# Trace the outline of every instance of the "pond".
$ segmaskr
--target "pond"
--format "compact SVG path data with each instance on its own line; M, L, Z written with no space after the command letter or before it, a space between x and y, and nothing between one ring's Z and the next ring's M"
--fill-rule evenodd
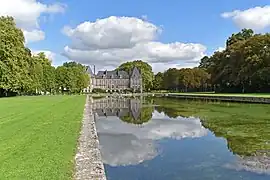
M195 180L199 179L212 180L216 179L221 180L235 179L254 180L270 180L270 110L269 105L226 103L214 102L180 100L161 98L151 98L141 97L133 99L121 99L107 98L94 100L93 112L94 110L98 135L100 142L101 152L108 180Z

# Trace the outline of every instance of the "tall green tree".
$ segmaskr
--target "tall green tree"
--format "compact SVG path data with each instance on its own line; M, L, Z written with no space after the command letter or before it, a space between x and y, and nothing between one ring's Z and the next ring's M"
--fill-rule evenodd
M209 85L210 74L207 73L204 68L184 68L180 69L172 68L167 70L164 74L164 84L165 89L169 90L184 91L184 92L191 91L206 91Z
M201 68L205 68L206 69L210 67L212 62L211 61L209 57L207 56L205 56L201 59L199 67Z
M164 74L160 72L158 73L154 76L153 89L158 90L164 90Z
M153 88L153 86L154 74L151 66L147 63L143 61L139 60L134 60L136 61L128 62L124 63L120 65L117 69L126 71L126 72L130 73L133 68L136 67L141 71L142 75L143 85L143 89L145 90L149 90Z
M86 67L79 63L73 62L67 62L63 64L63 66L68 68L70 73L71 73L73 78L74 84L73 91L76 92L80 92L89 85L90 79L90 75L86 73Z
M61 66L57 67L56 72L56 80L58 88L59 88L63 91L67 91L71 93L80 93L85 88L89 85L90 79L89 74L86 73L86 67L78 63L74 62L66 62L68 63L64 63L63 66Z
M244 29L240 32L235 34L228 38L227 43L226 49L222 52L216 52L211 57L201 59L200 68L205 68L208 73L211 74L211 81L212 85L218 87L217 91L228 92L270 92L270 82L267 77L270 64L270 34L255 34L252 30L248 29Z
M168 69L168 70L164 72L164 85L165 89L170 90L178 90L179 86L179 78L180 78L179 74L179 70L175 68L172 68Z
M39 53L39 54L32 56L30 65L31 85L31 91L37 93L45 92L49 92L51 93L55 92L56 85L56 81L55 68L51 65L51 61L47 58L43 52Z
M242 29L242 31L237 33L238 34L233 34L230 36L226 42L227 47L228 47L235 43L239 41L247 40L248 39L254 35L254 31L251 29Z
M44 53L40 54L39 55L42 60L43 74L42 87L42 91L46 92L50 92L51 93L55 92L57 87L56 86L56 71L55 67L52 66L52 61L47 58L46 57Z
M38 54L40 55L33 56L32 59L31 67L30 72L32 83L31 91L37 93L41 92L43 88L42 87L44 79L43 74L43 65L42 63L43 59L43 54Z
M71 91L71 89L75 86L74 82L72 78L72 74L70 73L69 72L68 68L64 66L60 66L56 68L56 82L58 89L60 89L62 93L65 91Z
M29 58L30 58L28 49L24 45L25 40L23 34L21 30L17 28L13 18L11 17L5 17L1 16L0 19L0 78L0 94L4 94L7 95L13 93L19 93L24 91L29 88L30 75L29 74Z
M49 92L52 93L60 89L69 91L71 93L80 92L89 85L89 76L86 72L85 66L75 62L69 62L64 64L56 69L52 65L50 60L46 57L44 53L40 53L36 55L32 55L31 50L25 46L25 40L22 31L17 28L13 18L11 17L5 17L1 16L0 19L0 96L23 94L36 94Z

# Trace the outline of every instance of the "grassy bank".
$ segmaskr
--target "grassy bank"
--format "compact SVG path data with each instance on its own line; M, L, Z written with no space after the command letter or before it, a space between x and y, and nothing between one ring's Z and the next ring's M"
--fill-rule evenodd
M254 104L226 103L214 102L182 100L170 98L156 98L154 103L160 105L157 110L165 112L168 116L173 117L181 116L188 117L192 116L199 117L202 121L204 126L208 128L218 136L226 138L228 142L228 146L231 151L239 155L253 155L259 152L265 152L267 151L270 156L270 105Z
M85 101L85 96L42 96L40 97L24 97L6 98L0 99L0 179L51 179L49 180L71 179L73 171L73 161L76 149L76 145L81 123Z

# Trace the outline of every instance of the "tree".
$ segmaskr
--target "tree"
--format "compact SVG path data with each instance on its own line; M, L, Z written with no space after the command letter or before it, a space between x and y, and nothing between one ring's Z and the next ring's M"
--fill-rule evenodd
M64 63L63 66L61 66L57 67L56 72L57 76L56 80L58 88L59 88L63 91L67 91L71 93L79 93L85 88L89 85L90 79L89 75L86 72L86 67L78 63L74 62L67 62L69 63Z
M42 89L45 93L46 92L52 93L56 91L56 70L53 66L49 65L45 65L43 68L43 75L44 77L42 85Z
M201 68L205 68L206 69L210 67L211 65L211 61L209 57L207 56L205 56L201 59L199 67Z
M80 64L81 63L71 62L67 62L69 63L64 63L63 66L69 68L69 70L73 76L74 85L73 90L75 92L80 92L89 85L90 79L89 74L86 73L86 67Z
M35 56L32 58L32 60L31 68L30 72L32 83L31 91L34 92L38 93L39 92L42 90L42 81L44 80L43 75L42 57L42 54L39 54L41 55Z
M226 42L226 46L228 47L235 43L236 42L246 40L253 36L254 34L254 33L252 29L242 29L242 31L236 34L232 34L232 36L228 38L228 40Z
M119 117L122 121L132 124L142 124L147 123L150 119L151 121L153 110L154 112L154 108L153 106L151 107L142 107L141 110L140 114L138 118L139 119L134 119L134 117L133 117L131 112L130 112L126 115L125 116L121 116Z
M205 68L208 73L211 74L211 81L212 85L219 87L217 91L226 92L270 92L270 82L267 77L269 73L268 72L270 65L270 34L254 34L253 30L247 29L243 29L242 31L229 37L227 41L227 45L226 49L222 52L215 52L211 57L201 59L200 68Z
M0 19L0 30L1 28L0 37L0 90L0 94L4 95L8 95L14 93L19 93L28 89L30 79L29 70L29 58L31 58L29 55L29 51L25 48L24 44L25 40L22 31L16 27L13 17L5 17L1 16Z
M164 85L165 89L170 90L177 90L179 86L179 71L175 68L172 68L168 69L168 70L164 72Z
M32 55L31 50L24 45L25 40L22 31L17 28L13 18L11 17L0 17L0 88L0 96L4 96L22 94L39 94L42 92L48 92L53 93L61 87L63 92L65 89L71 93L76 93L81 91L89 85L89 76L86 72L85 66L75 62L69 62L64 64L56 69L52 65L50 60L46 57L44 53L40 53L36 55Z
M204 68L181 68L183 69L169 68L164 74L164 83L163 81L165 89L169 90L184 91L184 92L191 91L205 91L208 87L210 77L210 73L209 75Z
M153 87L154 74L152 70L152 67L147 63L140 60L135 60L137 61L127 62L122 64L116 69L121 70L123 70L129 73L130 73L133 68L136 67L141 71L143 84L143 89L146 90L152 89Z
M72 82L73 82L67 67L64 66L60 66L56 68L56 83L59 90L60 88L62 93L66 90L71 90L69 89L76 85L73 85Z
M163 90L164 88L164 74L160 72L158 73L154 76L153 89L158 90Z

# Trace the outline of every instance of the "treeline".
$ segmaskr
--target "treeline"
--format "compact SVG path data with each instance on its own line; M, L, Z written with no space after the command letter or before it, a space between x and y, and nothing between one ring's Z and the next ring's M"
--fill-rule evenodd
M250 29L243 29L242 31L236 34L232 34L226 42L226 49L221 52L215 52L211 57L205 57L202 59L199 67L205 69L211 76L210 82L215 88L216 86L216 91L225 92L247 93L254 92L270 92L270 33L262 34L256 34Z
M270 33L262 34L256 34L250 29L243 29L241 32L231 35L226 42L225 50L221 52L217 51L210 57L206 56L202 58L199 67L194 68L176 69L169 69L163 73L156 74L154 82L153 89L158 90L191 91L210 91L223 92L240 93L263 92L270 92Z
M33 55L30 49L25 46L25 39L21 30L16 27L13 17L5 17L1 16L0 19L0 86L0 96L25 95L34 95L44 93L61 93L65 92L72 93L77 93L82 91L88 85L89 77L86 73L85 68L83 65L74 62L64 63L63 65L56 68L52 66L51 61L46 57L44 53L40 53L36 55Z
M238 93L255 92L270 92L270 34L256 34L250 29L244 29L240 32L232 35L227 39L225 50L221 52L216 52L211 56L206 56L201 59L199 67L178 69L173 68L169 69L163 73L154 74L151 66L147 63L140 60L123 63L117 68L129 72L135 66L139 68L143 77L143 91L158 90L167 90L180 92L201 91L232 92ZM51 61L46 57L44 53L33 55L30 49L25 46L25 39L21 30L17 28L12 17L6 17L0 16L0 96L23 95L32 95L46 93L81 93L89 84L89 74L86 73L86 67L78 63L72 62L68 62L56 68L52 66Z
M209 83L210 76L209 75L204 69L198 68L185 68L181 69L171 68L169 69L163 73L160 72L155 75L155 77L153 85L153 89L156 90L167 90L179 92L179 91L183 92L194 91L208 91L211 89L211 85Z

